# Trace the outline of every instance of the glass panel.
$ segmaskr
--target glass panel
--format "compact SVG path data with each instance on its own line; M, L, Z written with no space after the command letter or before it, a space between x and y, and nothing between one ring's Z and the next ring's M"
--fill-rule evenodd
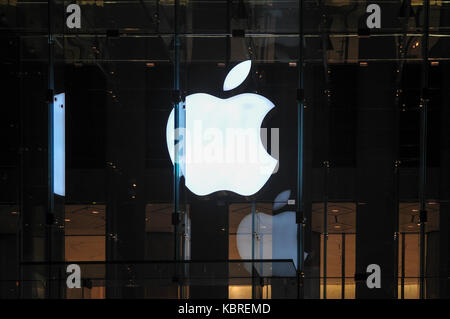
M404 258L404 299L414 299L419 297L420 258L419 209L419 203L400 203L400 231L404 232L404 248L401 239L399 242L399 272L400 276L399 283L399 298L402 298L402 258ZM436 251L438 249L439 223L439 204L434 201L428 201L426 207L427 211L426 236L426 248L425 252L426 274L427 278L426 281L428 298L435 298L437 291L437 279L439 272L435 267L437 263L436 259L440 253Z
M105 262L106 258L106 205L65 205L65 261L77 264L81 262L95 261L100 262ZM86 272L81 272L82 287L78 288L66 289L66 299L104 299L106 291L104 285L93 280L92 276L105 276L105 266L97 268L95 272L90 269Z
M146 215L145 219L146 223L146 230L147 236L146 241L147 245L146 250L146 260L171 260L173 257L173 243L174 237L172 220L173 204L169 203L161 203L159 204L148 204L146 207Z
M251 299L252 297L252 287L251 285L243 286L238 286L230 285L228 289L228 295L229 299Z
M448 152L449 114L449 5L444 1L430 0L428 27L424 0L380 2L382 20L381 29L367 29L367 1L351 0L302 1L303 13L298 1L220 0L76 1L81 9L81 28L70 28L66 23L68 1L0 1L0 63L2 107L0 111L0 232L0 298L204 298L276 298L297 297L295 270L303 266L305 284L300 292L302 298L449 298L449 184ZM236 166L237 174L223 174L225 168L203 175L199 185L211 185L220 175L253 189L242 195L224 186L199 196L192 189L199 176L192 177L184 170L178 186L168 148L175 142L167 138L168 119L174 105L179 105L183 115L196 106L188 102L197 93L209 94L219 104L243 94L257 94L271 101L275 107L261 117L260 147L278 162L261 187L250 178L243 180L245 165ZM64 93L66 98L65 196L53 195L51 115L52 96ZM48 263L49 255L54 263L93 261L84 265L83 289L69 290L47 280L65 274L65 270ZM223 83L231 68L245 60L252 60L248 76L234 90L223 91ZM370 262L379 264L384 275L380 289L368 289L362 279ZM298 257L297 222L304 222L303 255ZM233 111L232 118L226 128L238 123L241 112ZM187 136L181 137L178 143L187 154ZM170 261L181 256L187 261L175 267ZM200 141L213 147L221 144L207 139ZM222 112L214 109L208 115L211 120ZM301 42L299 21L303 24L304 38ZM302 131L302 153L297 150ZM43 263L31 268L30 262Z
M19 291L19 282L13 279L18 278L18 267L17 245L19 225L19 212L18 207L10 205L0 205L0 250L2 253L2 261L0 264L0 297L3 299L17 298Z
M407 233L409 234L404 234L405 238L405 299L417 299L419 296L418 278L420 274L419 271L419 234L415 233Z
M355 299L355 287L356 289L354 278L356 262L356 234L345 234L345 299Z
M355 273L356 255L355 247L356 215L356 205L353 203L343 203L331 202L327 204L328 210L327 214L328 238L326 247L327 253L327 258L325 262L324 257L324 235L321 236L321 277L325 276L324 269L326 261L326 272L327 298L331 299L340 298L348 299L356 293L353 290L348 296L348 291L355 288L353 278ZM320 203L313 203L313 214L312 227L317 231L323 232L324 218L324 204ZM342 297L342 284L346 288ZM322 285L326 282L322 279ZM327 295L330 291L330 296Z

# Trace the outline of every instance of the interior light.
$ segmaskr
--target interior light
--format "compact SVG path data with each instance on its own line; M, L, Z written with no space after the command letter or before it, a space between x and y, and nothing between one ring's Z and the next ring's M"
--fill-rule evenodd
M94 214L99 214L99 212L95 210L90 213Z
M54 96L53 111L53 181L54 193L61 196L65 196L65 92Z
M67 218L63 219L66 221L64 222L71 222L71 219Z
M336 213L340 212L339 211L338 209L332 209L331 212Z

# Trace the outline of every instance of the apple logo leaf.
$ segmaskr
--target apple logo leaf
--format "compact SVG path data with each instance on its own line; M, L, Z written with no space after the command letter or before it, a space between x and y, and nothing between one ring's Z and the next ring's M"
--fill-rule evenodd
M228 91L233 89L240 85L247 77L250 71L251 67L251 60L247 60L245 61L240 63L231 69L227 75L224 81L223 88L224 91Z

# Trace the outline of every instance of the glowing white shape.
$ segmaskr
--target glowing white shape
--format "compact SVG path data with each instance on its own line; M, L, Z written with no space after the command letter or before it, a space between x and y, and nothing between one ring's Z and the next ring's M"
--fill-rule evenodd
M245 80L249 73L251 68L251 60L247 60L247 61L242 62L237 65L230 70L225 79L223 86L223 90L226 91L232 90L238 86Z
M186 139L185 132L185 115L186 113L184 108L180 106L180 125L182 127L178 129L178 161L180 165L181 174L185 176L185 137ZM169 116L169 118L166 127L166 140L169 153L172 163L176 162L175 161L174 156L175 156L174 151L175 147L174 138L175 140L174 123L174 118L175 114L173 109Z
M252 214L249 214L242 219L237 230L237 246L239 254L242 259L252 259L252 243L255 245L254 248L255 259L292 259L297 268L297 226L295 218L295 212L289 211L272 216L264 213L255 213L255 230L258 235L259 242L252 242ZM304 251L304 260L308 254ZM275 269L273 275L277 275Z
M65 95L66 94L62 93L54 96L53 111L53 181L54 193L61 196L65 196Z
M264 97L256 94L248 93L241 94L227 99L222 99L202 93L187 95L185 112L186 122L185 132L180 132L180 136L184 136L184 167L185 185L194 193L201 196L207 195L217 191L225 190L232 191L244 196L252 195L261 189L270 177L276 167L277 161L267 153L260 139L260 131L262 122L266 114L274 107L273 103ZM166 133L168 149L172 162L174 161L173 133L174 129L174 111L172 110L167 123Z

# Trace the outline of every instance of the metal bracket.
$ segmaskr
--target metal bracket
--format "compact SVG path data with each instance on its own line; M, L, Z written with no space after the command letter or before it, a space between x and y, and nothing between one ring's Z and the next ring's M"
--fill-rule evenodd
M302 210L298 210L297 212L296 210L296 224L305 224L306 218L305 220L303 212Z
M421 210L419 214L419 222L422 223L427 222L427 211L425 210Z
M297 93L296 91L297 97L297 101L300 103L304 103L305 101L305 90L302 88L297 88Z

